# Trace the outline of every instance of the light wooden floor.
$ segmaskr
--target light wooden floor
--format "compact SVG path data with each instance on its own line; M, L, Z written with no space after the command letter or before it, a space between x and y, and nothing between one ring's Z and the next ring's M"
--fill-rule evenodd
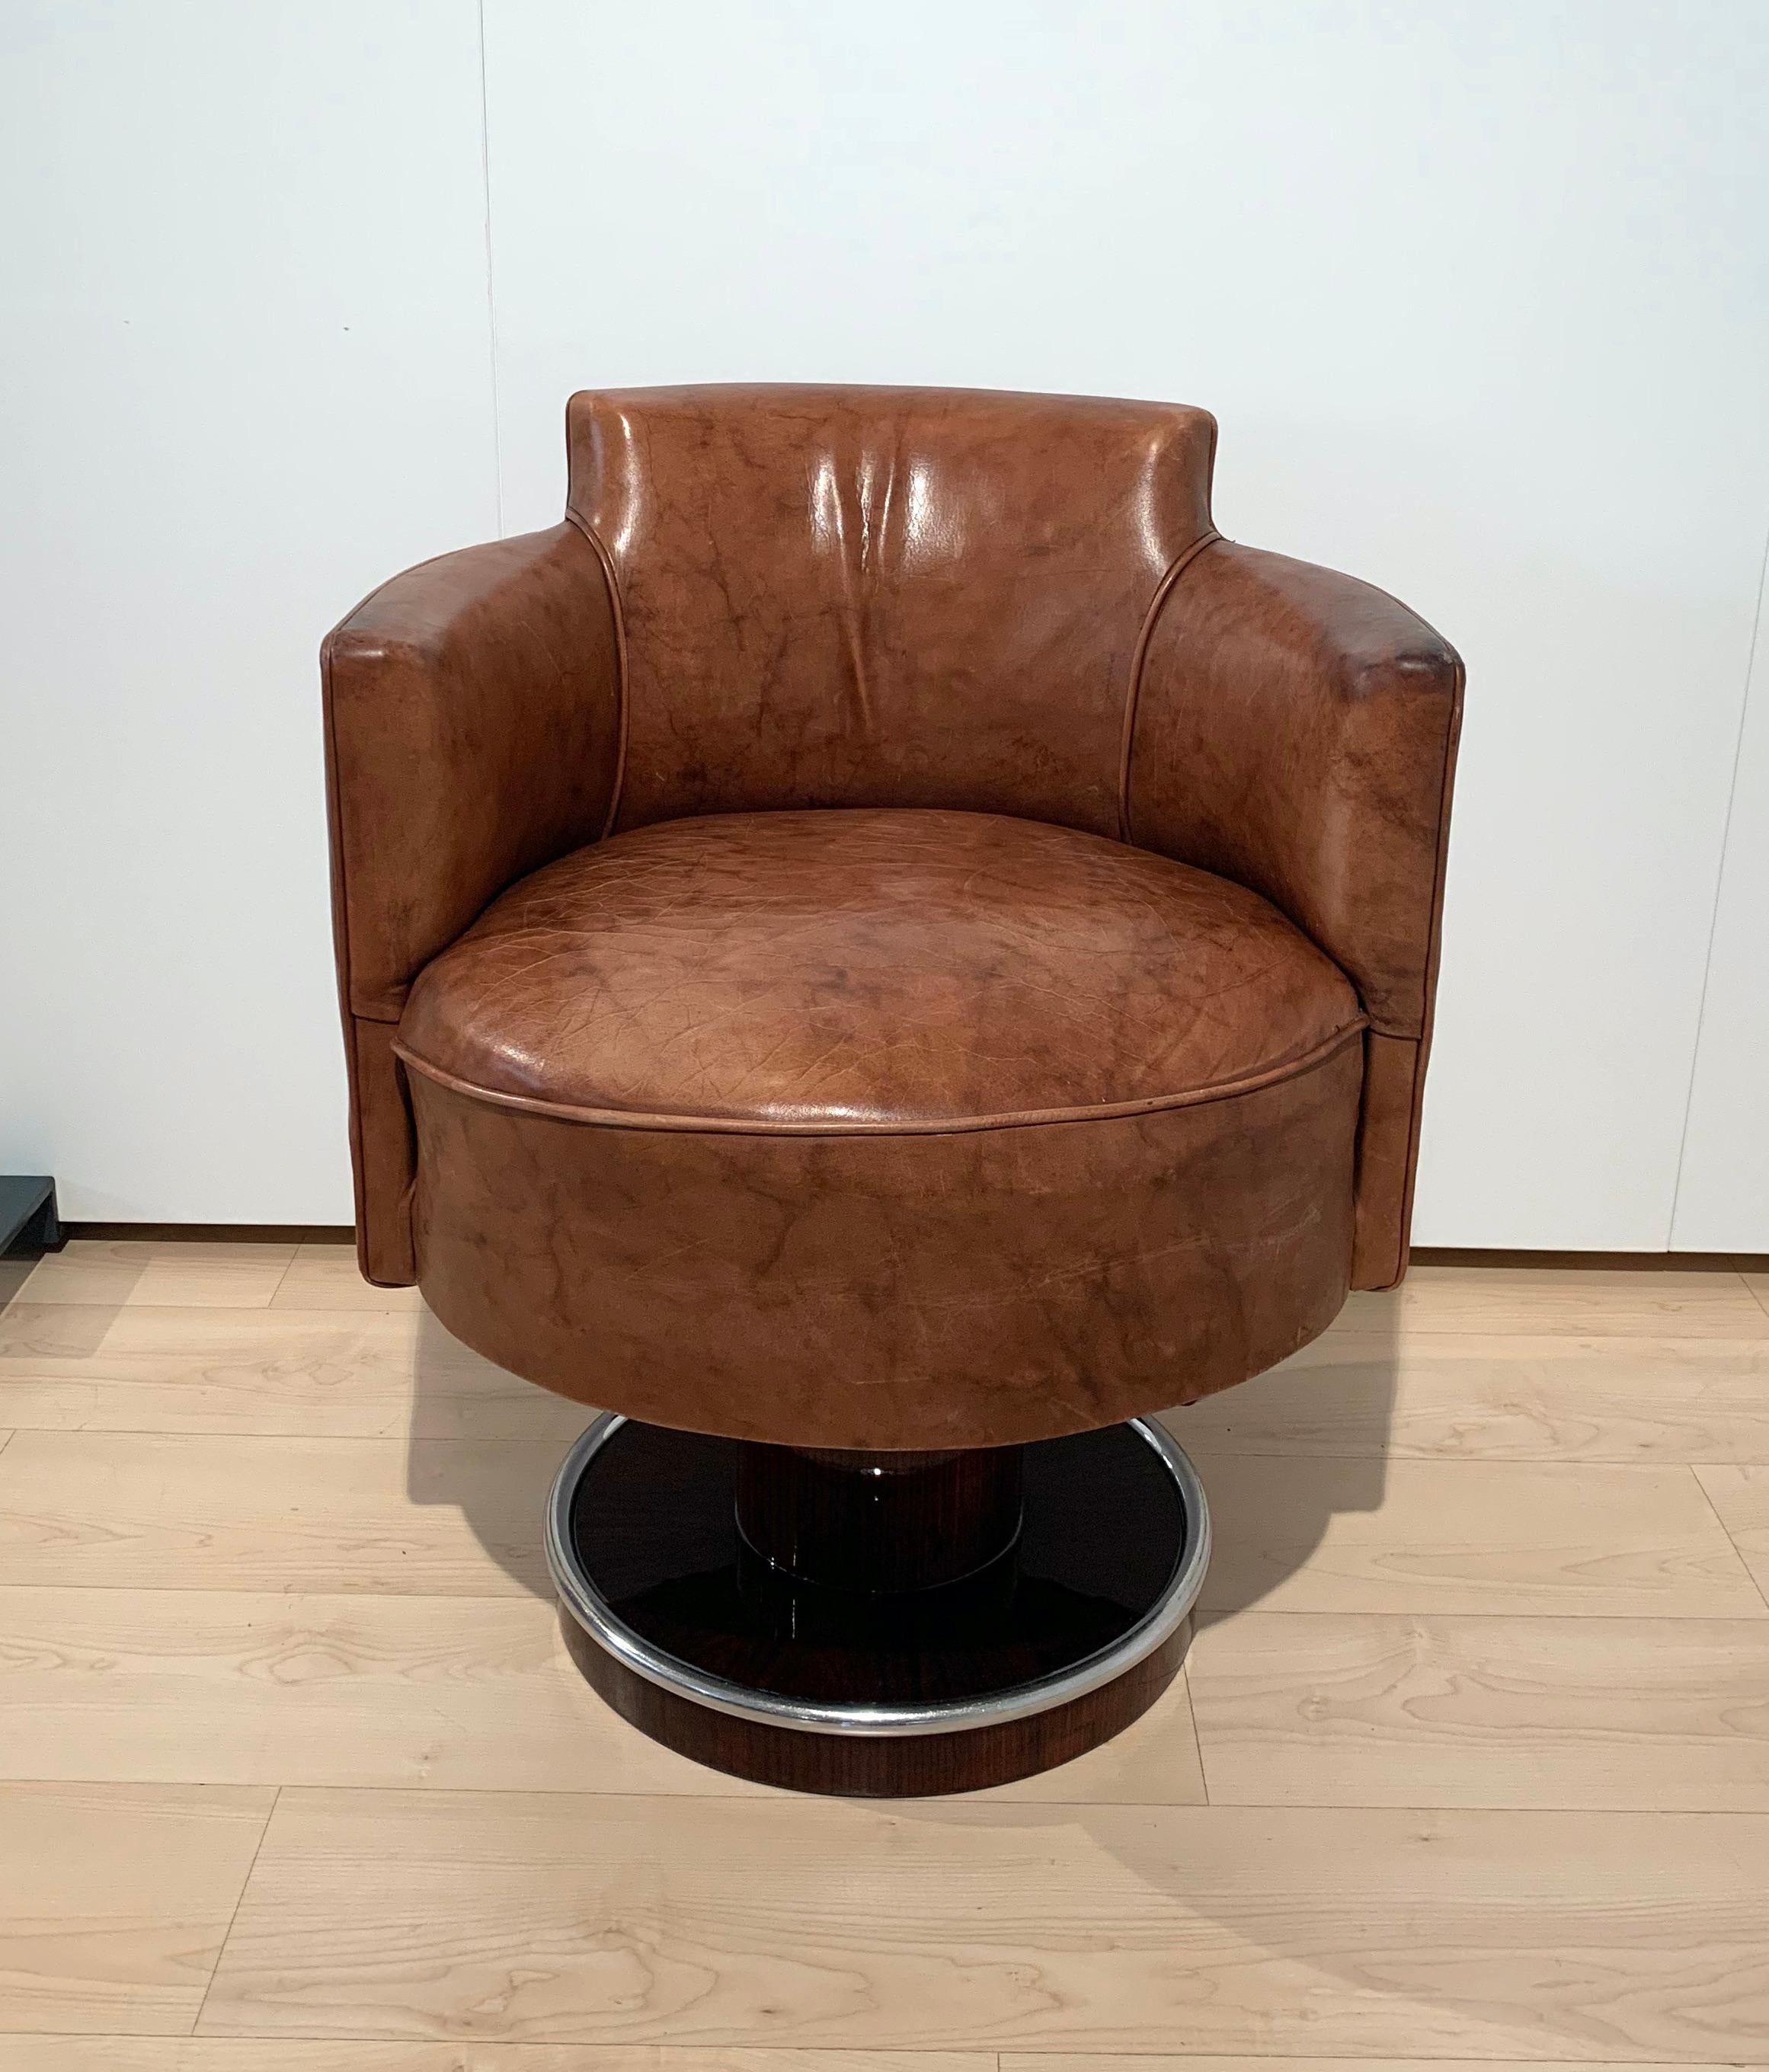
M722 1779L653 1747L606 1714L562 1658L538 1544L543 1490L582 1412L501 1375L450 1342L413 1298L365 1289L342 1248L78 1244L38 1268L0 1320L0 2069L19 2072L1266 2072L1280 2065L1517 2060L1545 2066L1769 2064L1769 1278L1735 1273L1421 1268L1397 1297L1356 1297L1334 1332L1284 1370L1174 1420L1212 1494L1219 1545L1187 1677L1143 1723L1072 1767L994 1794L888 1807L788 1798Z

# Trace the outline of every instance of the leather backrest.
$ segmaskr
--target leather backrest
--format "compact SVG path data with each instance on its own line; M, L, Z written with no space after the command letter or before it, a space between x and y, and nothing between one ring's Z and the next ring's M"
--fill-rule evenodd
M1209 488L1216 425L1205 411L1145 402L930 389L743 386L582 393L569 405L570 516L603 553L622 622L627 733L617 827L722 811L870 805L945 807L1007 812L1113 834L1120 827L1127 719L1144 631L1167 573L1210 534Z

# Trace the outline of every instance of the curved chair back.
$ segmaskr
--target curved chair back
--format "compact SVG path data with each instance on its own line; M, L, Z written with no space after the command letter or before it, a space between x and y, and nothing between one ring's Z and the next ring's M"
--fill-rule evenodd
M1208 493L1216 426L1199 409L1115 400L931 389L738 386L578 394L569 405L570 517L597 545L616 604L624 651L627 747L615 827L723 811L855 806L938 807L1002 812L1116 835L1120 828L1129 716L1140 648L1166 579L1212 533Z

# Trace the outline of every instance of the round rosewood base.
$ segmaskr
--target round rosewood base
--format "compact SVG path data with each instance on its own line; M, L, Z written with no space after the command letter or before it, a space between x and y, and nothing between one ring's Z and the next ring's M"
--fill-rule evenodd
M616 1711L651 1737L718 1770L796 1790L856 1795L920 1795L976 1789L1051 1768L1104 1741L1146 1710L1182 1663L1210 1549L1207 1511L1192 1466L1163 1427L1143 1420L1026 1447L944 1453L850 1453L752 1445L607 1417L590 1426L562 1465L549 1509L547 1544L567 1645L582 1673Z

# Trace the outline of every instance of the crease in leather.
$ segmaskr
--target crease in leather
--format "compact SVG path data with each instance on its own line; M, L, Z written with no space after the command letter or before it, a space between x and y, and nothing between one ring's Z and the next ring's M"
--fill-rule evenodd
M1207 547L1224 539L1220 532L1213 527L1173 558L1156 586L1138 632L1129 673L1121 749L1119 781L1119 840L1131 844L1129 794L1137 711L1140 699L1143 668L1149 646L1168 597L1183 574Z
M397 1024L401 1018L410 989L407 986L378 999L362 1000L352 997L347 1003L348 1011L355 1019Z
M483 1087L430 1063L396 1038L392 1048L405 1065L447 1090L498 1108L563 1121L627 1129L762 1137L788 1137L817 1138L928 1137L1128 1118L1232 1100L1303 1075L1331 1062L1349 1042L1363 1038L1368 1021L1360 1015L1303 1054L1238 1078L1175 1093L1077 1108L1024 1111L1005 1114L850 1123L771 1121L754 1118L654 1113L640 1110L592 1108Z
M594 552L600 564L612 615L617 662L618 734L615 767L609 804L599 839L606 839L616 825L625 775L629 730L629 672L623 604L611 557L598 530L568 502L564 517L586 541Z

